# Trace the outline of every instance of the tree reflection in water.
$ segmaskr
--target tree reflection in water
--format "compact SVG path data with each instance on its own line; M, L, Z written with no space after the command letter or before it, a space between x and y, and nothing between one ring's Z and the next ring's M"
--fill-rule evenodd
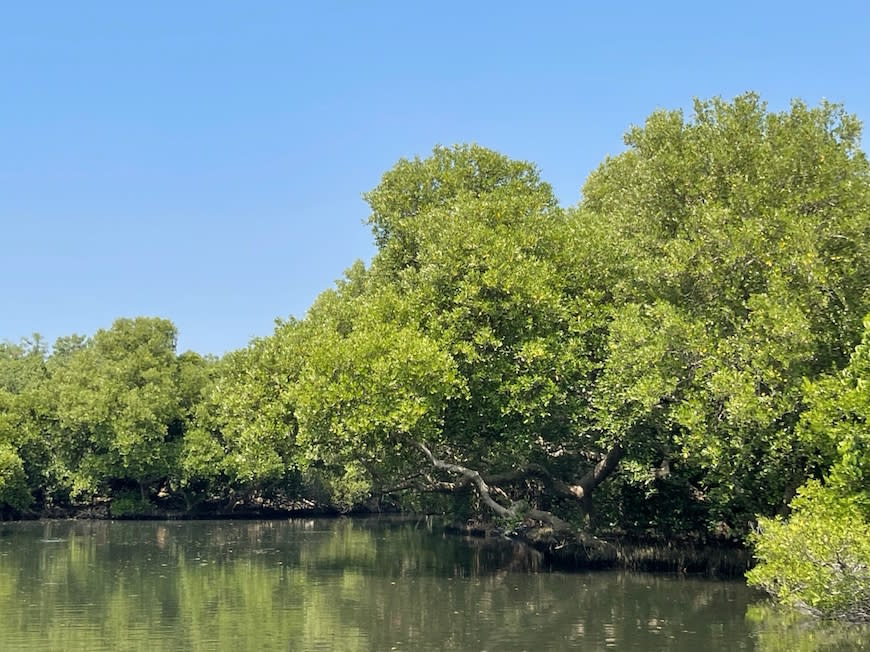
M295 520L283 521L143 522L55 522L0 525L0 640L15 650L288 650L444 650L607 649L667 650L806 649L799 634L788 648L777 647L784 639L781 622L772 630L767 617L747 618L747 606L759 597L742 583L622 572L542 573L537 552L500 541L465 540L439 531L424 520Z

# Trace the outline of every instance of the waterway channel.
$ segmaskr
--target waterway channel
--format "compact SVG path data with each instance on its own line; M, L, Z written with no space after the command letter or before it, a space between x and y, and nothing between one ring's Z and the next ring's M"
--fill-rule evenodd
M0 649L21 651L212 650L299 650L303 651L440 650L505 652L559 650L649 650L689 651L870 649L866 630L818 627L777 615L743 581L616 571L550 572L529 549L450 535L428 520L364 519L289 519L264 521L177 521L155 522L58 521L0 523Z

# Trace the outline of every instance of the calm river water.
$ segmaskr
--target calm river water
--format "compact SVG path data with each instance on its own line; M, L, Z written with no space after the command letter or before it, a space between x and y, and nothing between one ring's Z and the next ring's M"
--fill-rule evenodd
M274 521L124 522L41 522L0 524L0 650L231 650L355 651L360 650L447 650L504 652L516 650L658 650L704 652L743 650L870 650L867 631L840 627L821 628L780 616L758 604L762 598L739 581L713 581L696 578L615 572L556 573L535 569L535 558L510 545L487 545L444 534L424 521L295 519Z

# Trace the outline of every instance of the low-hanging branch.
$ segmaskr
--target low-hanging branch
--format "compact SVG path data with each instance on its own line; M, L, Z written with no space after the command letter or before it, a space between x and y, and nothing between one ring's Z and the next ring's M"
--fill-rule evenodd
M482 501L497 515L506 519L513 519L519 517L525 517L547 523L556 531L567 532L572 529L568 523L549 512L528 507L523 501L513 501L509 507L502 505L493 498L493 494L499 495L509 500L507 494L496 486L488 484L477 470L436 458L429 448L421 442L413 441L414 445L422 452L434 468L461 476L466 481L454 483L457 489L472 484L476 489Z
M417 448L422 451L434 468L460 475L468 479L477 489L482 501L494 512L498 515L505 518L514 516L514 512L500 504L493 499L490 488L478 471L456 464L450 463L435 457L428 447L421 442L413 442Z

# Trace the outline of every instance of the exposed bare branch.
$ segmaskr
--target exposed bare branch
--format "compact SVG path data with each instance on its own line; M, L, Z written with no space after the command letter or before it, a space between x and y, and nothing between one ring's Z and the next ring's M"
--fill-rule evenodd
M564 532L571 531L571 525L547 511L530 508L522 501L512 501L510 507L506 507L495 500L491 494L495 494L505 499L510 500L506 493L498 487L487 483L478 471L461 465L448 462L435 457L429 448L421 442L414 441L414 445L421 451L435 468L459 475L465 480L453 483L456 487L466 488L470 483L475 487L481 499L494 513L503 518L510 519L521 517L543 522L549 524L554 530Z
M417 448L422 451L431 464L437 469L460 475L465 477L474 484L482 501L494 512L498 515L506 518L514 515L510 509L505 507L494 500L491 495L490 488L484 480L478 471L456 464L450 463L435 457L428 447L421 442L413 442Z

